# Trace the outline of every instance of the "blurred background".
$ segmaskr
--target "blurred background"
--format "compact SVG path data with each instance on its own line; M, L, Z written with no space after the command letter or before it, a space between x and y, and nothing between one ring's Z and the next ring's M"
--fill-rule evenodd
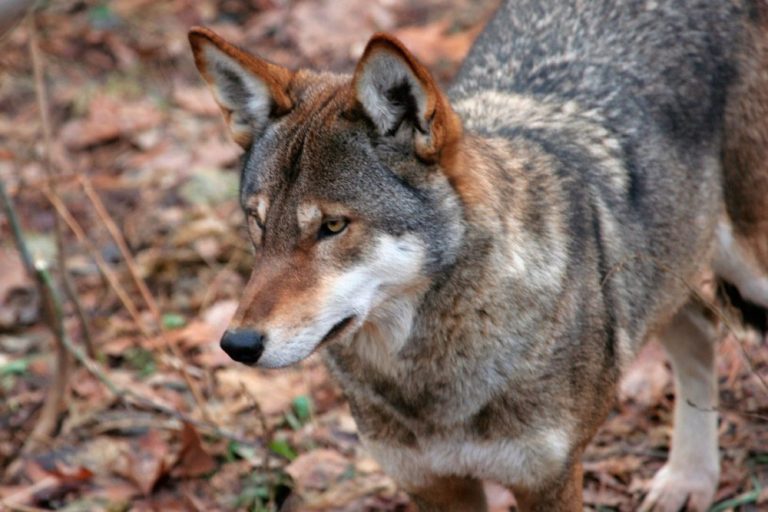
M295 368L269 372L237 366L217 347L250 270L250 248L236 196L241 149L229 140L218 109L194 68L185 33L195 23L209 26L234 43L285 66L350 71L372 31L394 32L446 85L499 0L65 0L41 2L0 0L0 181L11 209L0 214L0 510L134 511L289 510L413 510L406 498L359 445L355 425L340 393L315 355ZM635 510L650 478L665 460L670 434L672 383L661 349L651 343L625 378L615 412L586 453L585 501L591 511ZM768 354L755 334L728 335L720 345L722 478L715 511L768 509ZM509 510L515 502L503 489L487 487L493 511ZM19 241L30 253L26 259L19 254Z

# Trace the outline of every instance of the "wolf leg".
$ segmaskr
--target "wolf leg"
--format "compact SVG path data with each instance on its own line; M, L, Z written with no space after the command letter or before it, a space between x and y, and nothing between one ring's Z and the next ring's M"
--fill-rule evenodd
M718 441L717 436L717 384L714 360L715 342L718 338L715 323L708 319L702 306L691 301L675 316L661 338L670 359L674 375L675 392L674 424L669 459L653 479L648 493L641 508L643 512L676 512L682 509L696 511L706 511L713 500L719 477Z
M488 509L482 483L477 480L455 477L437 477L429 480L429 484L411 490L407 484L401 486L409 490L410 495L420 512L482 512Z
M581 457L580 453L573 459L577 461L570 468L567 474L553 485L548 485L534 491L522 488L512 488L520 512L581 512L583 508L583 469L580 461Z

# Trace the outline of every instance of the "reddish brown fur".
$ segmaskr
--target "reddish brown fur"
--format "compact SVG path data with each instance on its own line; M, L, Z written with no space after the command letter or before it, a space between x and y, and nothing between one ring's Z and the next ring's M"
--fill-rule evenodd
M725 198L727 209L737 235L752 251L764 271L768 273L768 4L756 1L757 19L748 23L746 29L750 42L747 46L753 51L743 54L739 67L741 78L731 92L731 98L727 106L724 154Z
M439 162L444 174L448 177L454 189L461 198L463 203L470 207L477 207L488 202L488 198L495 197L491 180L490 171L486 172L487 161L477 153L484 151L493 151L492 149L486 148L482 139L476 138L461 137L450 145L442 154ZM471 168L474 172L467 172Z
M255 267L250 279L244 290L238 309L231 324L234 329L246 328L259 329L266 327L255 323L259 320L273 321L279 318L282 323L288 318L300 319L304 315L311 315L312 311L307 311L308 307L318 303L312 296L322 293L322 287L317 286L318 277L311 258L300 252L292 257L263 258Z
M554 492L549 487L545 493L518 488L513 490L519 509L528 512L581 512L583 508L583 498L582 494L583 482L583 467L579 457L577 457L561 481L561 485L558 492Z

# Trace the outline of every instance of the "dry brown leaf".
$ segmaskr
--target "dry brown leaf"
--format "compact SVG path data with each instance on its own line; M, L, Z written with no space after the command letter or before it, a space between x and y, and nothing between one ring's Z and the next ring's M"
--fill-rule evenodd
M400 28L392 33L400 40L428 67L433 67L442 61L458 64L465 56L479 32L481 24L469 30L453 33L448 33L451 26L451 20L440 20L430 24L421 26L409 26Z
M94 475L92 471L82 466L71 466L59 460L55 462L55 466L48 472L57 477L66 483L79 482L83 482L91 479Z
M118 478L101 478L99 482L99 486L94 488L91 495L95 498L99 498L115 504L130 502L137 494L136 486L133 484Z
M392 30L395 21L391 12L380 2L375 0L363 2L356 0L321 0L313 2L301 2L296 4L285 27L288 34L296 43L302 55L313 61L331 57L346 59L359 57L370 34L377 31Z
M307 383L300 373L290 369L265 371L239 366L220 369L215 375L222 394L232 396L238 396L242 391L243 386L249 395L258 402L259 406L265 414L276 414L286 411L290 406L293 399L299 396L308 394L309 390Z
M629 496L621 493L613 489L602 485L596 487L592 486L588 486L584 489L583 498L585 504L612 507L616 507L629 502Z
M627 455L622 457L613 457L598 461L588 461L584 463L584 470L595 473L606 473L612 475L619 476L631 474L635 472L641 468L643 464L643 460L639 457L634 455Z
M203 336L197 336L202 341L199 345L199 353L195 354L193 360L198 364L207 368L212 368L231 365L232 361L223 350L219 347L219 340L227 328L231 319L235 312L239 302L232 300L224 300L216 303L209 307L201 314L203 327L200 328L200 332L204 334L206 340L202 340Z
M343 507L347 510L359 510L367 508L356 502L362 498L375 495L392 498L398 495L397 487L391 478L383 474L374 474L348 480L343 480L324 492L320 493L312 493L307 495L302 510L324 510L335 509Z
M351 465L350 461L336 451L328 449L318 449L302 454L287 466L285 470L292 478L298 491L302 493L327 489L333 486L339 478Z
M88 116L84 119L71 120L64 125L61 131L61 137L67 147L71 149L82 149L104 143L122 137L126 137L158 125L162 121L163 116L158 108L148 100L130 102L105 95L99 95L92 100L89 106Z
M184 423L180 434L181 440L181 447L176 464L171 474L175 477L187 478L201 476L211 472L217 465L215 459L209 454L203 448L200 436L194 426L188 423Z
M173 99L175 103L185 110L195 114L206 116L219 116L221 112L212 95L210 90L205 86L187 86L181 85L175 87L173 93Z
M202 167L221 168L229 166L237 162L243 151L239 146L229 139L227 134L222 131L219 137L211 137L196 145L194 162L196 166Z
M145 496L149 496L160 478L168 472L168 464L166 460L169 454L168 446L159 431L153 429L143 436L136 442L132 443L132 450L125 455L127 459L127 477L136 484L139 489Z

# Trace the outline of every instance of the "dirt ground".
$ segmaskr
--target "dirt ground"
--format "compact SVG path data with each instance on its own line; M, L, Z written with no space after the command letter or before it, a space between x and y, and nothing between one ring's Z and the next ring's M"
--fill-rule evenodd
M190 25L208 25L232 41L285 66L350 71L372 31L392 31L447 84L497 0L64 0L47 2L0 39L0 180L14 202L32 258L64 290L60 265L64 265L72 293L62 293L61 335L55 337L48 325L57 325L54 305L27 274L14 244L9 217L0 214L0 510L135 511L289 510L387 511L413 510L406 497L362 449L347 405L316 355L293 369L266 372L235 365L217 346L249 272L250 249L236 197L240 148L230 141L217 108L194 67L185 36ZM650 344L627 374L613 413L585 456L585 501L591 511L635 511L649 481L665 459L669 445L672 404L672 379L660 347ZM714 512L768 510L768 348L755 334L727 334L719 345L721 480ZM514 510L514 500L502 488L487 486L493 511Z

